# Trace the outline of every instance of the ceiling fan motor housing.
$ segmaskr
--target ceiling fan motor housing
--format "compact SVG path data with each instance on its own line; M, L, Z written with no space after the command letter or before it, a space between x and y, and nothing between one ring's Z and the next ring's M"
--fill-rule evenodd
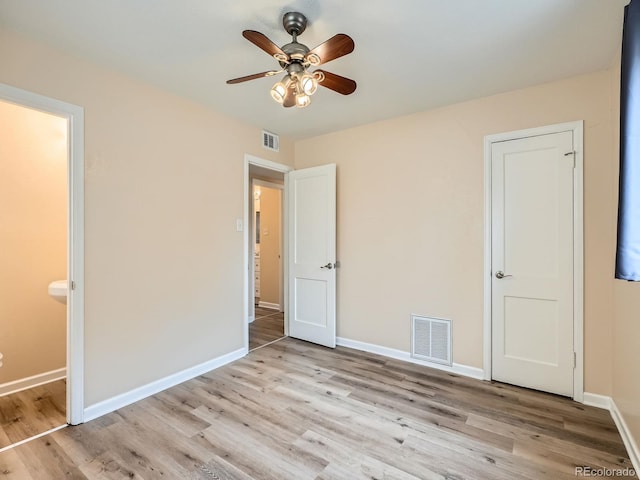
M293 61L298 61L302 62L307 54L311 50L305 45L297 42L293 42L283 46L282 51L288 55ZM284 69L285 63L284 65L281 61L281 65Z
M293 62L287 66L286 70L289 75L293 77L296 77L305 73L305 69L300 63L296 62Z
M302 34L305 30L307 25L307 19L302 13L296 12L287 12L283 17L283 25L285 29L290 35L295 36Z

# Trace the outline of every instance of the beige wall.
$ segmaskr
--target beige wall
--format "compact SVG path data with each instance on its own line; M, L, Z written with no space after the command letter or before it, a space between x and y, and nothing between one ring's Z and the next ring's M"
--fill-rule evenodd
M613 280L613 317L614 321L613 330L613 398L632 434L637 448L640 443L640 283L617 280ZM614 179L614 189L616 197L611 215L617 216L617 202L619 163L619 141L620 127L619 123L620 103L620 54L615 60L612 72L612 115L614 126L614 144L613 153L615 174ZM611 252L615 252L616 243L611 246Z
M6 383L66 367L66 307L48 296L48 284L52 281L66 278L67 179L67 128L65 119L16 105L0 101L0 224L0 342L0 351L4 356L0 374L0 385Z
M260 301L280 305L281 289L282 284L280 263L281 235L281 191L278 189L261 186L261 196L260 200L261 210L261 239L260 253L261 275L260 287L261 291Z
M453 319L454 362L482 368L483 324L483 141L485 135L583 119L585 123L585 388L590 392L611 395L612 341L611 307L612 297L610 246L615 234L615 220L611 214L613 198L612 145L612 127L610 103L610 72L604 71L481 99L296 142L296 169L335 161L338 167L338 259L342 263L338 273L338 336L406 351L410 351L410 313Z
M293 143L282 137L279 154L261 148L261 130L233 120L204 107L119 74L68 56L6 30L0 32L0 82L79 105L85 108L85 293L85 400L87 406L243 347L243 232L236 232L236 219L243 218L244 153L283 163L292 164Z

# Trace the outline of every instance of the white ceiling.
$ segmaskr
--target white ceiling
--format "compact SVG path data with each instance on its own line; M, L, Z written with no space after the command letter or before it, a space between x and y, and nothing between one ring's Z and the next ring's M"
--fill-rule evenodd
M620 43L623 9L629 0L227 0L0 0L0 28L11 28L81 57L126 73L209 106L218 111L276 133L298 139L405 114L524 87L609 67ZM299 41L312 48L337 33L347 33L355 40L355 52L322 67L327 70L358 81L356 93L345 97L327 89L319 89L308 109L284 108L276 104L268 94L274 78L264 78L236 85L224 84L227 79L274 69L277 62L241 36L242 29L259 30L280 46L291 41L280 23L286 11L301 11L311 22Z

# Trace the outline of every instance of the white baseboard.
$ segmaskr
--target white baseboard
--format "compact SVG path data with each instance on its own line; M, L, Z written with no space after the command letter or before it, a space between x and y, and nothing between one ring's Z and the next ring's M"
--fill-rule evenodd
M189 368L116 396L97 403L84 409L84 422L89 421L109 413L167 389L227 364L243 357L248 353L245 347Z
M252 316L248 316L248 323L253 323L255 320L255 315L250 315Z
M623 417L612 397L603 395L584 392L584 404L604 409L609 411L620 434L635 471L640 473L640 450Z
M337 336L336 341L337 345L380 355L391 358L425 366L481 380L485 379L483 369L454 363L450 366L428 362L413 358L410 353L404 351L349 339Z
M614 421L623 440L633 466L637 474L640 474L640 450L624 419L615 402L615 400L611 399L611 406L610 411Z
M63 368L54 370L14 381L5 383L0 385L0 396L4 396L55 381L66 378L66 368Z
M583 401L584 404L587 405L611 411L612 398L608 396L586 392L584 392Z
M280 311L280 304L272 303L268 302L260 301L258 305L258 306L262 308L271 309L275 310Z

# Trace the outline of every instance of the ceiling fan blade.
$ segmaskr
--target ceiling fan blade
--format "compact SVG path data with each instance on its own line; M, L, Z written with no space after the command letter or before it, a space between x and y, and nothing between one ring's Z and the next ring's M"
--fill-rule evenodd
M268 71L255 74L232 79L226 81L227 84L235 84L240 83L251 80L271 76L276 75L280 71Z
M316 56L320 59L319 63L310 62L318 66L348 54L354 50L355 46L354 41L348 35L340 33L334 36L310 51L306 56L307 60L311 57Z
M356 90L357 86L356 82L348 78L344 77L322 70L316 70L316 72L322 72L324 76L323 80L318 83L325 87L344 95L348 95L352 93Z
M288 107L293 107L296 103L296 96L295 91L293 88L289 88L287 91L286 95L283 102L283 107L290 108Z
M274 43L263 34L259 32L251 30L246 30L241 33L245 38L257 46L270 55L275 57L279 61L287 61L284 63L289 63L289 56L283 52L281 48Z

